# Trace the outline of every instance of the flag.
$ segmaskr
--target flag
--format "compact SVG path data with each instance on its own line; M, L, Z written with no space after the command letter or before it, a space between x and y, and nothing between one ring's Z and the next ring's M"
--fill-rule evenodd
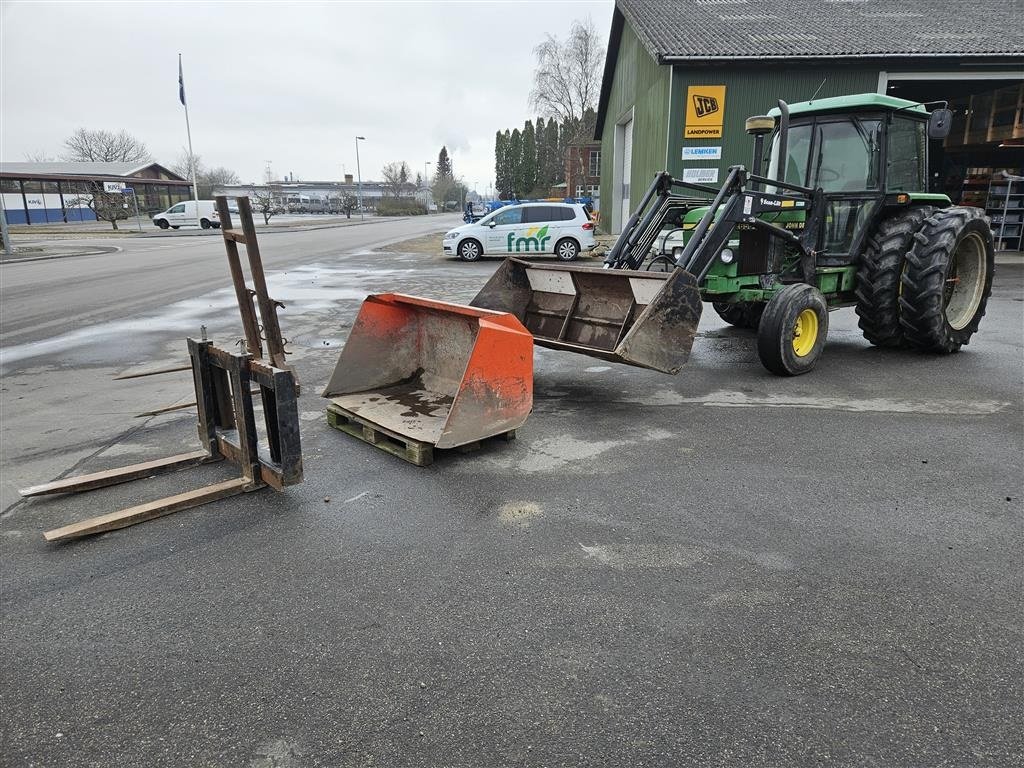
M183 106L186 105L186 101L184 85L181 56L179 53L179 99Z

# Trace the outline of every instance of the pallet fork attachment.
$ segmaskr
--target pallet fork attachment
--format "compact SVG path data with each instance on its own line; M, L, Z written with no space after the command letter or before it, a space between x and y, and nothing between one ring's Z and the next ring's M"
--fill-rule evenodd
M295 381L290 371L282 370L253 359L248 354L238 355L214 347L211 342L188 339L198 410L198 433L202 446L200 450L110 470L61 480L24 489L19 492L24 497L87 491L226 459L240 466L239 477L48 531L43 535L47 541L61 541L117 529L269 485L279 490L302 481L302 464ZM261 396L267 441L265 456L261 451L251 390L252 383L258 385Z

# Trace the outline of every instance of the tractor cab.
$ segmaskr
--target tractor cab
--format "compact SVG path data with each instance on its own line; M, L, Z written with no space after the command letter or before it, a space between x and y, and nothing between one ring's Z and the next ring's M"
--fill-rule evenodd
M950 204L944 195L927 195L928 136L938 138L948 133L948 110L927 111L925 105L881 94L860 94L778 106L767 114L777 125L769 143L766 177L822 192L826 203L820 264L837 266L850 263L861 250L869 228L886 209L925 199L932 203ZM775 194L779 189L769 184L764 190Z

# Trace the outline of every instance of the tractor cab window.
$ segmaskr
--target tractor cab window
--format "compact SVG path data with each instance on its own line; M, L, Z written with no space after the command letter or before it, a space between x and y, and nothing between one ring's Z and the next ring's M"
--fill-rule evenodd
M881 152L881 121L876 119L847 119L830 122L817 122L816 127L810 181L810 187L819 187L825 192L853 192L879 189L879 163Z
M886 186L888 191L922 192L926 190L925 173L925 163L927 147L926 121L895 116L889 126L888 139Z
M798 125L791 125L788 134L786 169L785 181L791 184L804 185L808 158L811 145L813 123ZM779 135L777 132L773 138L767 176L774 179L778 178L779 164ZM782 190L770 186L765 189L771 194Z

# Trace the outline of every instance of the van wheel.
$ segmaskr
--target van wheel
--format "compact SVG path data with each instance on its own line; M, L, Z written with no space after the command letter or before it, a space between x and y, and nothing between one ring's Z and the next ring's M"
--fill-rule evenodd
M469 262L473 262L479 260L482 254L482 248L479 242L472 239L468 239L459 244L458 251L458 255L460 259Z
M555 249L555 253L558 259L564 261L573 261L578 257L580 249L576 241L566 238L557 243Z
M210 229L211 227L211 223L208 219L204 218L202 218L200 224L202 229Z
M160 229L165 230L169 228L169 224L166 220L160 219L155 222Z

